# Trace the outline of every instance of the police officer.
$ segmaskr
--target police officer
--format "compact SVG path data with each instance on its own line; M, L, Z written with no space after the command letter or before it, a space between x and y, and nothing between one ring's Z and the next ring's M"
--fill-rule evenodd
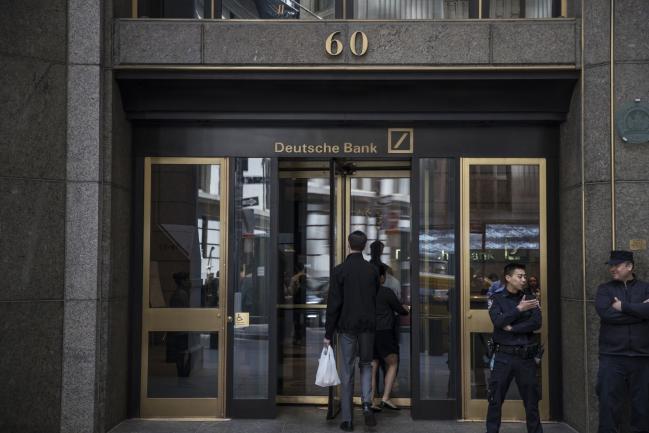
M525 295L523 290L526 285L525 265L516 263L510 263L504 267L505 290L493 295L489 311L494 328L493 337L494 351L489 382L488 408L486 424L487 433L497 433L500 427L502 405L512 380L515 379L525 407L528 433L542 433L542 428L539 416L538 402L540 395L537 377L537 366L534 358L539 354L539 346L535 342L533 332L541 328L541 313L538 300L532 296Z
M633 253L619 250L611 252L607 264L613 280L598 286L595 303L596 309L601 319L599 342L599 356L600 360L597 387L597 392L599 399L599 433L609 433L618 432L623 413L623 403L630 391L631 401L631 431L636 433L649 432L649 418L647 412L649 408L649 283L635 279Z

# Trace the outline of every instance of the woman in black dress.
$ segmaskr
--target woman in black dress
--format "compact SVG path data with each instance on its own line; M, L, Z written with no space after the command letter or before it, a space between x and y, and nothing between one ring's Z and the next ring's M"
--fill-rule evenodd
M384 379L384 391L380 404L380 408L399 410L399 407L394 404L390 401L390 394L397 374L399 350L398 343L394 333L394 323L396 319L395 314L406 315L409 313L409 306L401 305L395 294L390 288L383 286L386 276L387 266L382 263L379 267L381 286L376 298L376 328L374 350L374 360L372 363L373 370L372 377L372 395L375 395L376 385L376 375L379 364L379 360L384 360L387 370Z

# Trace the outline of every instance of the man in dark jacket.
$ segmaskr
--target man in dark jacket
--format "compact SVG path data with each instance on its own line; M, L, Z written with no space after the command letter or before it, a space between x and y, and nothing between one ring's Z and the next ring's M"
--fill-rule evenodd
M344 263L334 267L328 300L324 344L329 345L336 330L340 335L339 342L342 354L341 371L341 405L342 423L339 427L345 431L353 431L352 408L355 359L358 355L361 375L361 387L364 419L367 426L377 425L372 409L371 378L375 326L375 308L376 296L380 285L378 269L364 259L362 253L367 241L366 235L360 231L353 231L348 238L350 252Z
M623 403L630 387L632 413L630 421L632 433L649 432L649 418L647 414L649 407L649 284L636 279L633 273L634 268L633 253L626 251L612 251L607 264L613 279L598 287L595 303L597 312L601 319L599 342L599 351L600 359L597 388L599 400L599 433L609 433L618 432L623 413Z
M523 292L527 277L524 264L510 263L504 267L505 290L493 295L488 311L494 327L493 337L494 347L489 385L488 408L486 424L488 433L498 433L501 423L502 405L512 380L515 378L525 408L528 433L542 433L538 404L540 395L535 358L539 348L533 332L541 328L541 313L538 300L533 297L528 298Z

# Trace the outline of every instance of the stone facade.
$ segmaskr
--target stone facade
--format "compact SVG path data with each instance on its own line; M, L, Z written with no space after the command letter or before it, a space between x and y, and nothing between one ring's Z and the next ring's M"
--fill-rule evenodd
M599 319L595 313L593 300L599 284L609 279L605 263L609 249L630 249L630 239L647 239L647 186L649 177L641 167L649 163L648 145L625 144L616 133L611 137L611 110L637 98L649 99L649 45L647 37L649 30L649 9L637 1L610 1L596 0L584 3L583 16L580 3L575 4L575 16L580 17L583 29L582 79L575 90L568 120L562 127L561 168L561 287L563 358L564 419L582 433L597 431L597 400L595 388L598 365L598 343ZM643 279L649 278L649 254L645 251L636 251L637 276ZM613 101L611 101L611 82L613 86ZM611 30L611 12L614 18ZM614 216L612 210L613 201L615 208Z
M603 263L611 247L628 248L630 239L648 239L649 153L646 145L627 144L611 133L610 109L638 98L649 99L649 11L644 0L593 0L584 4L570 2L571 19L515 21L335 22L239 22L127 20L129 1L34 0L6 3L0 18L0 237L0 269L6 283L0 293L0 345L5 349L0 366L0 431L43 432L105 432L127 417L129 298L133 190L131 136L113 71L114 66L151 65L297 66L346 65L404 65L485 67L538 66L580 68L581 80L575 87L567 120L561 127L560 178L561 323L563 378L563 419L581 433L597 430L597 402L595 394L598 320L592 302L597 285L608 278ZM362 59L346 53L334 59L325 54L321 43L331 31L341 31L342 40L355 30L365 31L374 49ZM649 252L637 251L638 276L649 279Z
M4 350L1 364L0 431L43 432L98 432L107 431L126 417L129 258L130 242L131 173L130 135L109 65L103 60L103 50L113 42L104 40L103 28L111 28L114 3L78 0L36 1L5 3L0 19L0 61L2 72L0 96L0 196L2 202L0 220L0 268L7 282L0 294L0 314L3 324L0 337Z

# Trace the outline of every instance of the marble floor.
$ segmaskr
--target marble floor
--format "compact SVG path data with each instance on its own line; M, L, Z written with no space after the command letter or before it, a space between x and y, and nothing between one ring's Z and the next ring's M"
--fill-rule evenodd
M123 422L110 431L110 433L303 433L340 432L339 427L340 419L326 420L326 408L311 406L280 406L278 418L271 420L240 420L196 421L130 419ZM412 420L408 409L397 412L385 412L377 414L378 426L371 428L365 427L360 409L356 407L354 416L355 422L355 431L403 433L485 433L484 422L432 421ZM545 423L544 433L577 433L571 427L563 423ZM501 433L526 433L526 428L524 423L503 423Z

